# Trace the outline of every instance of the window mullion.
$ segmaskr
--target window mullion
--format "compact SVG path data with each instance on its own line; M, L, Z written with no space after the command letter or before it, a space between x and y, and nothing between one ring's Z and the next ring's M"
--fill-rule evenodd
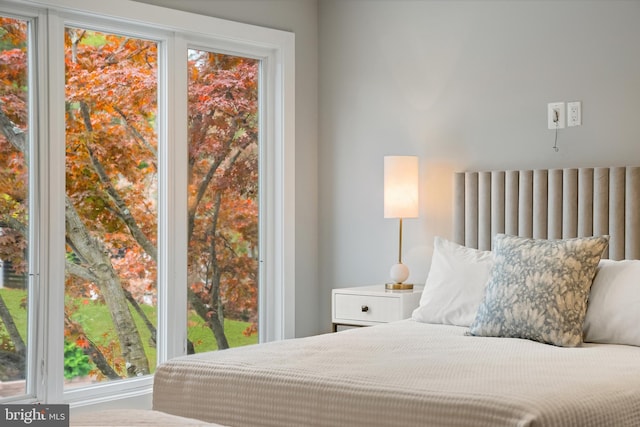
M186 354L187 308L187 297L185 291L185 283L187 275L187 237L185 231L187 227L187 169L187 100L185 95L187 90L186 51L188 46L183 38L177 35L165 43L160 70L160 93L159 108L163 119L160 128L160 172L159 275L158 364L174 357Z
M64 316L65 254L64 250L65 244L65 117L64 106L65 94L64 73L65 69L64 58L64 20L54 12L50 10L47 21L46 48L48 53L46 71L48 75L48 97L45 117L48 117L46 138L41 140L43 148L47 153L47 163L43 165L43 174L46 178L43 184L43 207L46 205L48 221L43 221L43 233L46 237L45 257L46 263L42 271L47 272L41 276L42 293L47 309L45 313L45 323L42 330L45 331L45 349L43 381L40 399L49 403L62 401L64 374Z
M29 293L32 297L29 303L29 312L36 314L29 323L29 347L35 350L28 366L27 393L39 400L43 400L46 394L44 378L46 335L41 333L47 325L47 305L46 294L42 277L47 265L47 254L46 247L48 240L45 232L48 228L45 223L48 210L47 167L48 151L45 137L48 133L47 100L48 85L47 64L47 19L45 11L40 11L33 23L31 43L35 48L28 59L33 66L30 86L35 88L30 95L31 114L32 118L29 128L32 129L30 141L32 155L30 168L33 178L33 182L30 209L30 244L31 252L29 269L30 273Z

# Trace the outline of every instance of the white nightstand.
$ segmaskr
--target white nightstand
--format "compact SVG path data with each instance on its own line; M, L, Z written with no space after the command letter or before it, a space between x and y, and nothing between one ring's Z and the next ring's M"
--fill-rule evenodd
M418 307L423 288L422 286L414 286L414 290L389 291L383 285L356 287L332 289L332 314L333 332L337 331L338 326L369 326L409 318L413 310Z

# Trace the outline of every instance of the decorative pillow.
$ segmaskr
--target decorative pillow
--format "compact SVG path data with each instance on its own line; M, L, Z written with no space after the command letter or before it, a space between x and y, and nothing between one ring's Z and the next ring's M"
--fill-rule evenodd
M599 265L591 288L584 326L584 342L590 342L640 346L640 260L617 261L607 260L601 260Z
M608 236L557 240L538 240L498 234L494 239L494 263L483 301L469 330L470 335L521 338L562 346L573 347L581 344L584 320L590 288L602 253L608 243Z
M474 319L478 308L483 298L486 284L493 261L493 257L490 251L483 251L465 247L439 237L435 237L431 266L421 298L419 307L412 313L412 318L417 321L426 323L447 324L461 326L469 326Z

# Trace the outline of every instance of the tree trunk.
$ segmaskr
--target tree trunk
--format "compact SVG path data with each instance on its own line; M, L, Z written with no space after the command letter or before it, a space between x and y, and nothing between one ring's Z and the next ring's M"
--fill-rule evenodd
M0 296L0 318L4 325L15 348L15 352L24 356L26 353L26 347L23 340L7 307L1 295Z
M212 237L209 256L211 261L212 266L211 289L210 293L211 297L210 303L211 315L209 319L209 323L217 342L218 349L228 349L229 345L224 331L224 327L223 323L224 319L223 307L220 298L220 291L221 271L217 260L216 239L218 216L222 200L221 193L217 192L215 196L215 201L211 228L210 233Z
M11 352L0 351L0 381L7 381L24 379L26 372L26 346L4 301L0 295L0 317L5 327L14 346L15 351Z
M97 279L97 284L109 310L118 336L122 354L126 362L128 376L138 376L145 375L150 373L149 365L139 333L128 306L126 297L124 293L120 279L113 267L109 258L108 251L100 241L91 237L89 233L68 196L65 196L65 214L67 235L75 250L79 251L79 257L87 262L87 266Z
M222 319L224 319L223 314L222 305L220 301L220 276L216 265L214 272L212 282L210 307L212 312L209 319L209 323L216 339L219 350L230 348L224 331L224 327ZM216 243L212 243L213 246Z

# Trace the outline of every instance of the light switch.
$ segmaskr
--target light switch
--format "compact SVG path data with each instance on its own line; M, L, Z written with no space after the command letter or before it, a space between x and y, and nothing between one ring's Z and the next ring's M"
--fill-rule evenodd
M565 127L565 103L563 102L548 103L548 129L561 129Z

